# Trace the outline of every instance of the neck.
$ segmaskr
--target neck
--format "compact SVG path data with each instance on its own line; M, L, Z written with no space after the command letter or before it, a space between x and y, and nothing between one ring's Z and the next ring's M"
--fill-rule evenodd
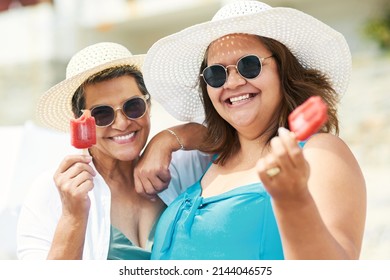
M138 158L131 161L122 161L115 159L103 160L94 157L93 162L98 173L104 178L106 182L110 181L125 182L128 184L129 182L133 182L134 177L133 176L134 168L138 159Z

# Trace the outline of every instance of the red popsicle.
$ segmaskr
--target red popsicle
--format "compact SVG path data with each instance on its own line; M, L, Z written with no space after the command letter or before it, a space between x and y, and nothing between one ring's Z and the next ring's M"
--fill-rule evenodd
M71 143L75 148L82 149L86 149L96 144L96 126L94 117L91 116L90 110L84 110L82 116L77 119L72 119L70 122L70 127Z
M296 138L301 141L306 139L316 132L325 124L328 119L327 110L327 106L320 96L312 96L299 106L290 114L288 118L290 130L296 134Z

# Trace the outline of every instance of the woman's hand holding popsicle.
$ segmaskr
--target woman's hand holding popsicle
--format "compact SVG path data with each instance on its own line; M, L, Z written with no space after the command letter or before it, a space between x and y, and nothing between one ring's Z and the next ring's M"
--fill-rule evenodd
M289 200L294 196L299 196L303 194L307 191L307 184L310 172L308 164L303 155L303 151L298 145L298 141L302 141L307 139L319 130L326 122L328 118L327 113L327 107L320 97L316 96L310 98L291 113L288 120L291 131L289 131L285 128L279 128L279 135L275 137L271 140L271 151L264 157L259 160L257 164L257 169L260 178L268 191L272 197Z
M96 174L94 170L90 165L92 157L88 155L70 155L65 157L56 171L54 176L54 180L61 198L63 210L63 214L79 218L87 216L90 205L90 201L87 193L93 188L93 178Z
M89 110L84 110L83 114L80 118L70 120L70 125L71 145L78 149L83 149L83 155L71 155L64 158L54 176L54 180L61 197L63 208L63 214L74 216L79 218L87 214L90 206L90 201L87 193L93 188L93 177L96 174L94 170L90 165L92 158L87 152L90 147L96 144L96 129L95 120L91 115Z

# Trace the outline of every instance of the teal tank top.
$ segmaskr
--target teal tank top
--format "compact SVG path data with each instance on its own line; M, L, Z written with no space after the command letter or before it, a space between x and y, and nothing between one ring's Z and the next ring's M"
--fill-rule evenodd
M151 251L153 236L155 231L154 227L150 234L146 248L146 250L133 244L122 232L115 228L116 227L111 226L110 242L107 260L150 260L151 255Z
M275 216L272 208L270 196L261 182L242 186L216 196L203 198L200 179L172 202L162 215L157 225L151 259L182 259L187 260L191 259L202 260L277 260L284 259L284 255L280 236ZM301 141L300 145L302 148L305 143Z
M187 259L208 260L217 259L221 260L238 259L254 260L259 259L284 259L283 252L278 229L271 205L270 197L260 183L243 186L213 197L202 198L200 182L197 182L171 204L162 215L157 226L151 259Z

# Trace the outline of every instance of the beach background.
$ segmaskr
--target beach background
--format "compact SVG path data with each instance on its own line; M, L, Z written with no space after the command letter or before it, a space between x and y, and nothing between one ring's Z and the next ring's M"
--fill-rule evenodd
M15 246L15 234L18 211L33 178L42 171L56 165L63 155L71 151L67 135L51 132L36 125L34 114L36 101L45 90L64 78L66 64L73 53L90 44L101 41L114 41L125 45L134 53L144 53L157 39L190 25L207 20L227 1L207 0L176 0L113 0L109 1L91 0L57 0L24 7L16 3L8 10L0 12L0 113L0 196L0 259L16 259ZM288 6L300 9L324 21L344 34L350 46L353 60L353 68L350 85L340 104L341 136L350 147L360 164L366 180L368 201L366 226L361 259L374 260L390 259L390 104L390 53L381 50L377 42L368 38L362 31L368 20L382 16L390 0L375 0L369 1L347 0L343 1L329 0L310 1L306 0L285 1L271 0L265 2L273 6ZM163 128L178 123L157 102L152 103L152 135Z

